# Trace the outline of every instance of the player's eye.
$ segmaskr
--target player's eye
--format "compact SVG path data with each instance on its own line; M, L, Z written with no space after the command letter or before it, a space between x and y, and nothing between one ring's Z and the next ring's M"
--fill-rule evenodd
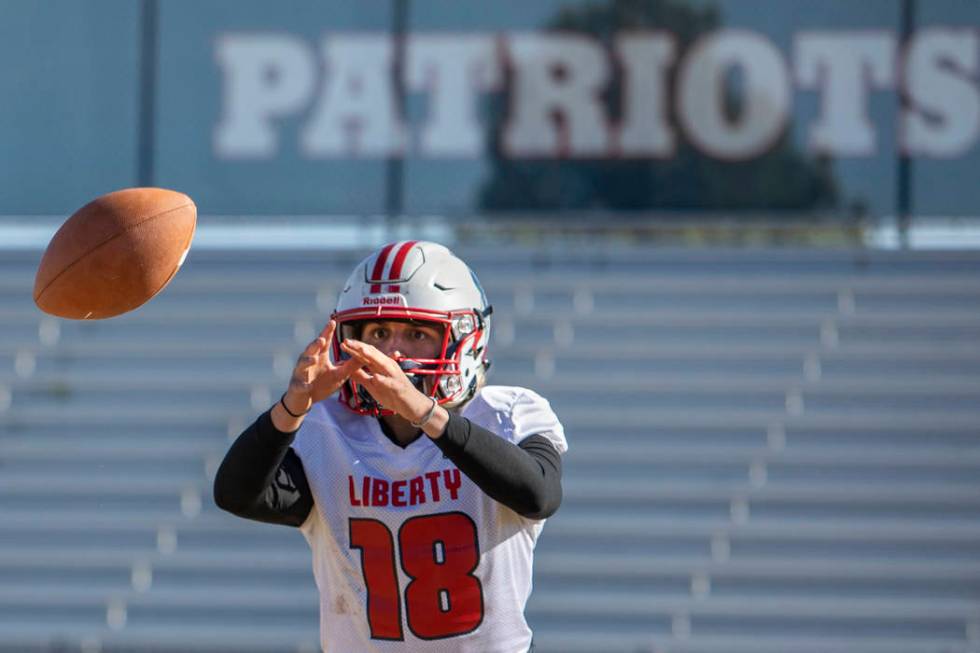
M388 332L386 328L382 327L368 327L366 337L372 340L383 340L388 336Z
M423 341L429 338L429 334L421 330L415 330L411 332L411 338L416 341Z

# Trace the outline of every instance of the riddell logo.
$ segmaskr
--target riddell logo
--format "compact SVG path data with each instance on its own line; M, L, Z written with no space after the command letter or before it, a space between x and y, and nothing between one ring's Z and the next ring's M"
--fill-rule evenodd
M387 295L389 296L371 297L363 297L363 305L402 305L401 297L397 295Z

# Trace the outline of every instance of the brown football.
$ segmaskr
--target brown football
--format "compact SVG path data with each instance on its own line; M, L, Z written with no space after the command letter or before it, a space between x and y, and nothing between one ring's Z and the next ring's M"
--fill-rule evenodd
M112 317L139 307L163 289L181 266L189 250L196 226L196 206L188 196L179 192L158 188L129 188L101 196L75 212L53 236L44 253L37 271L33 294L35 302L40 309L55 316L74 319L100 319Z

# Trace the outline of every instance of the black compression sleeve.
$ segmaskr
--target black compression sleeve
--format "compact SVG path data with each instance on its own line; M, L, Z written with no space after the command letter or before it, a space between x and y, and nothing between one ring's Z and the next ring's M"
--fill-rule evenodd
M313 498L300 459L290 447L296 433L279 432L272 423L270 412L266 411L236 439L218 469L214 483L214 500L219 507L240 517L281 525L300 526L305 520L313 506Z
M557 512L562 497L560 454L546 437L539 435L532 435L515 445L461 416L450 414L450 419L442 436L433 441L452 462L487 495L523 516L534 519L543 519Z

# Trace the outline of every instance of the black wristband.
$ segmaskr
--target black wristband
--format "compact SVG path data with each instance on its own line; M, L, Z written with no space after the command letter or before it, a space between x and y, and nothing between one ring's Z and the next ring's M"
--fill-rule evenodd
M297 414L292 412L285 403L284 400L286 392L284 392L279 401L284 410L293 418L299 418L304 416L310 412L312 405L305 411L301 413Z

